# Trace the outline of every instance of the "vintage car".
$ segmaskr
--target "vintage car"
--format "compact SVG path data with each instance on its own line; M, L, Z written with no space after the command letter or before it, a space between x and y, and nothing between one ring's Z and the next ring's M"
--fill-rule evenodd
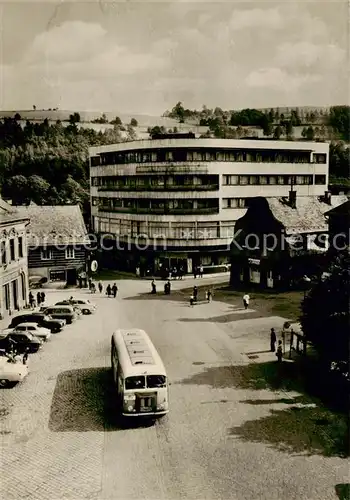
M72 299L66 300L56 303L56 305L61 305L65 304L67 305L71 305L75 308L78 308L84 315L96 313L96 305L91 303L88 299L80 299L74 298Z
M5 353L6 352L1 352L0 357L0 387L5 387L12 386L19 382L23 381L28 374L28 366L27 362L24 362L23 356L12 356Z
M39 327L37 323L35 323L26 322L18 325L12 330L11 334L12 336L18 334L18 332L22 333L23 332L29 332L36 337L44 341L47 341L51 336L51 332L48 328Z
M49 329L53 333L57 333L61 331L65 324L65 320L54 319L47 316L41 312L34 312L30 313L25 313L14 317L10 323L9 328L16 328L20 324L29 322L30 323L34 323L43 328Z
M28 351L28 352L33 353L38 351L43 345L43 340L36 337L27 331L15 332L14 330L8 331L5 330L0 333L0 349L7 351L13 348L18 354L22 354Z

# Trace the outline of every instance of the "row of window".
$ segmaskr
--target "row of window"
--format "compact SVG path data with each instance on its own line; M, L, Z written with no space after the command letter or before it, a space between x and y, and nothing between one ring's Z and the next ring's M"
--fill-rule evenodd
M223 198L222 203L222 207L223 209L230 208L246 208L248 207L250 198Z
M154 239L160 238L181 239L199 239L222 238L229 238L233 237L235 221L215 222L207 222L166 223L142 221L130 221L122 219L99 220L95 216L94 221L94 230L103 233L109 233L119 236L128 236L135 238L142 236Z
M41 250L41 260L52 260L53 257L53 253L51 248L44 248L42 249ZM75 249L72 247L67 247L65 250L65 258L68 259L74 259L75 257Z
M155 199L139 199L99 198L93 198L93 205L98 205L101 210L120 209L131 210L138 209L147 211L148 210L182 210L219 209L219 199L177 199L173 200Z
M314 183L317 185L326 185L326 175L295 175L297 176L286 175L223 175L223 185L291 185L292 183L295 185L313 185L313 177L315 177Z
M165 176L155 175L153 176L115 176L93 177L91 179L91 185L101 187L131 188L164 187L170 188L175 187L191 187L211 185L218 185L219 181L219 175L209 175L201 176L187 175Z
M313 153L313 160L309 151L274 150L245 149L243 148L237 149L200 149L178 148L171 149L165 148L160 149L147 150L139 150L123 152L116 152L100 153L100 155L91 157L91 166L138 163L204 161L255 162L278 163L310 163L312 162L325 164L327 161L327 154Z
M1 265L6 265L15 260L24 257L23 237L19 237L17 238L10 238L9 240L5 240L1 241Z

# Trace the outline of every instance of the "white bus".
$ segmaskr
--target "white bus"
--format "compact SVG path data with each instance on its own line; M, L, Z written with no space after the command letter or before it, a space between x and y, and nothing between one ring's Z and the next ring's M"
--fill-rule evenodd
M111 340L111 360L114 382L116 387L119 406L123 416L134 417L141 416L154 417L163 416L168 413L169 398L168 379L163 363L156 349L147 334L143 330L135 329L119 330L113 333Z

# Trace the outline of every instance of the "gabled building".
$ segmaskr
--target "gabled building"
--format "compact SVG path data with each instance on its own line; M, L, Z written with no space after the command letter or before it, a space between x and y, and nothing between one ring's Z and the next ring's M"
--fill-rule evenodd
M66 282L72 285L76 284L78 274L86 269L90 241L79 205L55 206L39 206L32 204L28 206L21 206L15 207L21 216L31 220L27 228L28 254L28 268L30 277L36 276L46 278L48 282Z
M0 197L0 246L1 250L0 261L0 317L3 318L24 307L28 304L28 274L27 255L26 228L29 223L28 217L24 215L5 202Z
M251 200L246 214L236 222L235 234L231 247L231 286L255 284L264 288L288 288L295 283L302 280L305 275L310 276L317 274L328 249L328 226L324 215L331 207L335 208L346 200L345 196L331 196L328 191L322 196L297 196L297 191L291 190L288 197L274 197L268 198L258 197Z
M348 200L337 207L330 210L325 213L326 219L328 221L329 233L329 248L330 252L338 252L350 247L350 200Z

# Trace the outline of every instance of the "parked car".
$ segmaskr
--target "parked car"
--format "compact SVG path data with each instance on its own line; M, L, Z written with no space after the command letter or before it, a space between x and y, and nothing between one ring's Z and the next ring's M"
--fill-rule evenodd
M50 318L50 316L46 315L41 312L32 312L34 313L22 314L13 318L8 328L15 328L19 324L28 322L32 323L36 323L40 327L47 328L53 333L57 333L61 331L65 324L64 320Z
M43 341L33 335L29 331L23 332L19 332L15 333L15 329L10 332L0 333L0 349L4 349L6 351L10 350L12 344L18 354L24 354L27 350L31 353L37 352L43 345Z
M28 374L28 364L23 362L23 357L19 356L11 357L5 354L0 356L0 387L12 386L19 382L23 381Z
M27 323L22 323L20 324L10 332L12 336L12 334L17 334L17 332L29 332L35 336L36 337L44 341L47 341L51 336L51 331L48 329L41 327L37 326L39 325L35 323L25 322Z
M55 304L55 305L60 306L68 306L72 307L77 317L81 316L82 315L82 311L81 308L76 305L71 303L71 301L67 300L63 300L65 301L60 301Z
M73 307L68 305L56 305L52 306L48 306L44 311L44 314L48 315L55 319L61 319L65 320L67 324L71 324L77 318L77 314Z
M67 300L56 303L56 305L67 304L77 308L81 310L82 314L86 315L88 314L92 314L97 311L96 310L96 305L91 303L88 299L69 299L71 300Z

